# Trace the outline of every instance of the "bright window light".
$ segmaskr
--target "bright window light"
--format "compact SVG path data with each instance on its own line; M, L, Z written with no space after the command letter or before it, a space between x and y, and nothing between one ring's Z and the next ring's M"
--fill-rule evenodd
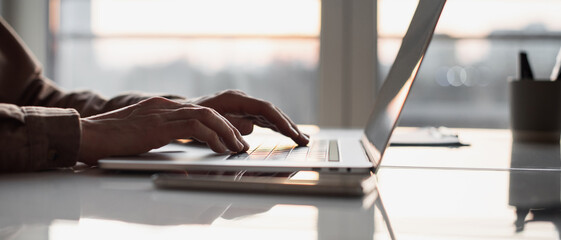
M102 35L124 34L141 35L186 35L205 36L222 35L245 36L261 35L270 36L318 36L320 23L319 0L240 0L236 1L226 0L125 0L93 0L92 5L92 29L95 34Z

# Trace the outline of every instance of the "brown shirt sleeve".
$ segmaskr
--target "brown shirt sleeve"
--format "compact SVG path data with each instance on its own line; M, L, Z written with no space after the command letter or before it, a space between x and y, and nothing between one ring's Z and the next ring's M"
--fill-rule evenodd
M13 172L30 171L61 167L69 167L75 165L80 142L80 125L78 113L73 109L50 108L38 107L20 107L15 105L0 103L0 172Z
M110 99L106 99L90 91L65 93L51 81L42 75L41 66L12 28L0 16L0 153L0 171L15 171L36 170L55 167L71 166L75 164L79 148L80 134L80 128L79 117L86 117L109 111L133 104L150 97L149 95L131 94L121 95ZM173 95L168 98L178 98Z

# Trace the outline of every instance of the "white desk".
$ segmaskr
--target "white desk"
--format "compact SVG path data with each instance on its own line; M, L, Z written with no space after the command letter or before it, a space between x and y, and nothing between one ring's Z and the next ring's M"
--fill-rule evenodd
M559 144L512 142L510 130L468 129L457 130L463 143L472 144L468 147L449 148L405 147L390 148L386 154L383 166L378 173L380 193L397 236L401 239L417 239L426 237L428 239L561 239L561 161Z
M91 169L76 173L70 170L8 175L0 176L0 239L11 237L15 239L175 239L179 238L210 239L389 239L388 221L393 228L397 239L559 239L559 232L556 226L561 226L559 210L561 205L561 174L556 166L559 161L559 147L545 145L511 144L509 132L504 130L459 130L460 136L473 146L458 148L424 148L400 147L390 148L378 175L380 192L372 205L368 199L352 199L187 191L160 190L153 187L148 174L121 174ZM517 207L522 217L531 209L525 220L537 220L524 224L518 221L518 229L523 231L516 233ZM534 169L522 171L506 171L511 166ZM381 213L385 209L389 222Z
M380 194L383 200L391 223L398 239L537 239L559 239L561 223L560 198L561 174L556 172L520 171L485 171L397 168L384 168L379 173ZM531 213L525 212L517 223L517 211L533 209Z
M380 213L381 202L376 200L377 194L371 195L369 199L330 198L208 192L162 190L154 188L148 174L120 174L103 172L94 169L83 172L58 171L0 176L0 239L11 237L15 239L176 239L354 239L388 239L389 237L383 217Z
M561 170L560 144L533 143L518 143L512 142L510 130L502 129L451 129L451 131L459 133L459 137L462 143L470 144L470 147L459 147L455 148L439 147L395 147L389 148L385 155L382 165L388 167L402 167L456 169L489 170L508 170L512 168L520 169L541 170ZM397 128L397 131L403 131L404 129Z

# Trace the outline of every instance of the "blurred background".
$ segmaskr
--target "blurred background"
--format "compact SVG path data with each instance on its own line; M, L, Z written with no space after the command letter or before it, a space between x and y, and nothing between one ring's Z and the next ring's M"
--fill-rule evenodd
M193 97L233 88L275 103L298 123L340 127L361 127L369 114L361 109L369 108L394 59L418 1L414 0L237 0L0 0L0 13L18 32L44 65L46 75L67 90L92 89L107 98L123 92L137 91L176 94ZM548 78L561 45L561 0L449 0L446 6L400 122L401 126L427 126L508 128L508 76L517 76L517 55L520 50L526 50L537 78ZM359 106L359 111L348 106Z

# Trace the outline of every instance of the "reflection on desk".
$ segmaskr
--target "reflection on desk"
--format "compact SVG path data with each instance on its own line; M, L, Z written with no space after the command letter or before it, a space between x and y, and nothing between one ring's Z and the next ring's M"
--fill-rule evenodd
M520 143L514 146L511 135L511 131L507 129L450 129L450 131L457 133L461 141L471 145L464 147L453 147L449 148L441 147L390 147L386 153L382 162L382 167L400 167L454 169L475 170L508 170L512 167L523 168L528 168L536 170L543 169L547 170L556 169L561 171L561 166L559 158L559 152L545 144ZM511 165L511 157L526 158L532 165L527 165L519 164ZM397 128L397 131L406 131L408 128Z
M163 190L153 188L148 174L125 174L119 175L92 170L80 173L62 171L9 175L0 176L0 239L10 238L21 239L158 239L185 237L197 239L208 239L240 237L247 239L392 239L391 229L380 198L377 192L363 198L304 197L275 195Z
M538 171L490 171L395 168L386 167L379 170L379 190L384 202L387 213L391 220L392 226L398 239L501 239L559 239L559 231L556 227L559 222L559 214L555 212L555 207L561 204L554 199L559 197L559 190L553 191L546 197L540 197L532 196L532 191L544 193L554 189L546 184L530 185L523 184L515 185L510 185L510 178L515 174L521 173L530 178L542 176L544 172ZM539 208L529 214L523 231L519 231L515 224L517 220L516 207L511 205L522 203L527 207L551 206L553 211L541 212ZM549 172L560 180L561 172ZM523 196L524 191L529 194Z
M552 222L559 234L561 240L561 173L557 170L561 169L561 157L559 144L517 142L512 143L511 169L524 169L510 171L509 192L509 205L516 207L517 218L515 223L517 233L524 231L526 223L540 222ZM537 168L542 169L551 169L550 171L544 170L537 172L533 170Z
M473 129L459 131L461 136L466 136L473 147L448 149L438 148L394 148L386 155L385 164L378 173L380 188L380 192L384 197L386 208L398 237L441 239L456 238L460 236L471 239L561 239L561 152L559 144L512 142L509 130L489 130ZM406 156L417 158L402 158Z

